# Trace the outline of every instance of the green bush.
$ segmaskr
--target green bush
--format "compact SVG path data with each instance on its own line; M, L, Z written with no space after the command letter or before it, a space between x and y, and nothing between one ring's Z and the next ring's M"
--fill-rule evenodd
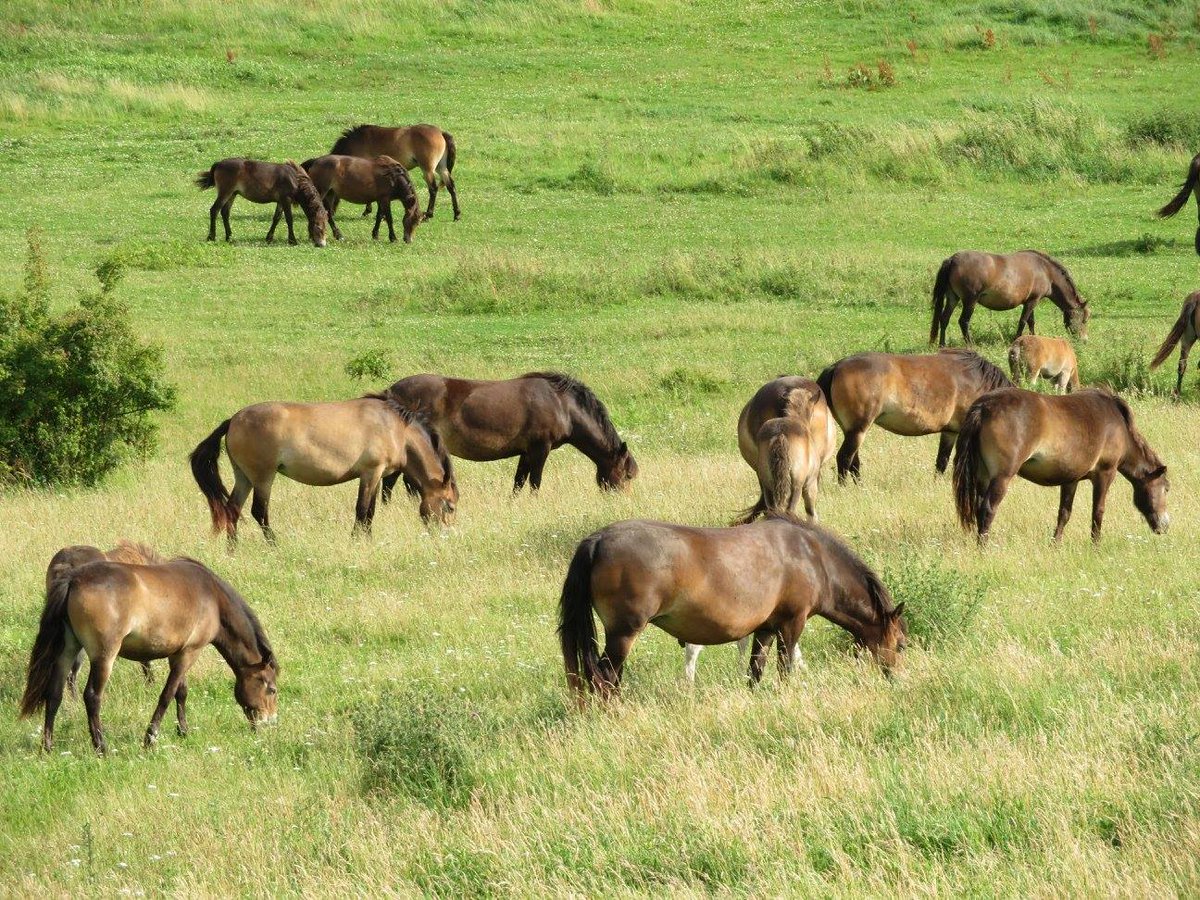
M0 483L92 485L127 460L147 456L155 446L156 426L150 414L173 407L175 388L165 382L162 347L141 342L133 331L127 306L112 295L121 277L122 267L109 261L96 269L102 290L79 297L78 305L58 315L50 314L50 285L38 231L30 230L23 291L0 299Z
M359 381L367 379L378 381L386 378L391 370L392 365L389 352L381 348L376 348L367 351L347 361L344 368L347 374L353 379Z
M949 643L967 636L971 631L984 599L987 585L981 579L968 577L936 560L924 560L914 554L905 554L883 571L882 577L897 603L905 603L904 615L910 637L926 647Z

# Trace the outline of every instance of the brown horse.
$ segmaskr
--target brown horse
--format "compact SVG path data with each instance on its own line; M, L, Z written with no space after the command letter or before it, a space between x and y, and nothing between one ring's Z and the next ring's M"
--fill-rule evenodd
M1086 389L1064 396L1045 395L1016 388L992 391L973 404L965 417L956 446L953 481L959 519L964 528L977 530L980 543L985 544L996 510L1016 474L1040 486L1060 486L1060 503L1054 541L1060 541L1070 516L1078 483L1087 478L1093 485L1092 539L1099 542L1107 492L1118 472L1132 483L1134 504L1156 534L1166 533L1169 521L1165 503L1169 485L1164 464L1135 426L1132 413L1126 401L1102 389Z
M310 239L316 247L325 247L327 215L319 194L306 173L294 162L279 164L236 158L229 158L213 164L208 171L200 172L195 182L202 190L217 187L217 197L210 209L210 228L207 240L216 240L216 215L220 211L227 241L231 241L230 210L233 200L239 194L254 203L276 203L276 208L266 240L271 243L281 216L286 220L289 244L298 244L293 228L292 203L298 203L306 214Z
M220 424L189 456L193 474L210 507L214 532L225 530L230 540L236 540L237 526L246 497L253 488L252 514L269 542L276 539L269 523L270 492L276 473L312 486L328 486L359 479L355 531L370 532L381 477L399 470L410 476L421 498L420 513L422 520L451 521L459 497L448 454L439 436L410 409L383 395L368 395L355 400L312 404L272 402L245 407ZM231 494L224 486L217 467L223 436L236 481Z
M1163 363L1175 348L1176 344L1180 344L1180 353L1177 382L1174 391L1176 398L1180 395L1183 379L1186 372L1188 356L1200 330L1200 292L1195 292L1186 299L1179 317L1151 362L1150 369L1155 369Z
M432 219L439 181L450 193L455 221L462 217L452 174L456 158L456 145L453 137L436 126L425 124L402 127L390 127L362 124L346 130L329 151L333 155L346 155L370 159L385 155L391 157L408 169L419 167L422 171L429 193L428 206L423 218ZM370 214L369 203L363 215Z
M1077 390L1080 385L1076 353L1067 339L1035 336L1031 334L1016 338L1010 347L1008 357L1013 380L1018 384L1028 379L1031 386L1035 385L1039 377L1044 377L1052 381L1059 392L1064 393Z
M848 631L886 670L896 665L906 642L902 605L893 607L891 596L876 574L832 533L784 514L770 513L763 520L732 528L698 528L641 520L621 521L594 533L580 543L569 566L561 594L559 635L568 681L582 704L584 691L593 690L607 697L618 688L630 646L647 624L654 624L683 643L711 645L754 635L749 674L752 684L761 680L771 642L778 636L780 674L791 672L794 650L809 616L821 615ZM593 608L605 629L604 655L598 652Z
M1157 212L1158 216L1164 218L1173 216L1179 212L1186 203L1190 195L1195 195L1199 214L1200 212L1200 153L1191 160L1186 178L1177 195ZM1196 252L1200 255L1200 227L1196 233L1195 242Z
M566 443L575 446L595 464L597 484L604 490L625 488L638 472L636 461L615 429L603 403L586 385L562 373L532 372L511 380L493 381L468 380L429 374L411 376L394 383L387 392L403 405L419 411L443 437L452 455L477 462L519 457L513 492L519 492L527 481L534 492L540 488L544 466L550 451ZM398 474L384 480L384 500L388 500Z
M389 156L381 156L371 160L341 155L328 155L305 161L302 166L312 179L326 206L330 226L336 240L341 240L342 236L334 217L342 199L357 203L378 202L378 210L372 234L373 240L378 238L381 222L386 220L391 242L397 241L390 204L394 198L404 205L403 230L405 243L411 243L414 230L422 220L419 203L406 169Z
M273 651L253 611L232 587L197 561L181 558L147 565L100 560L60 571L51 582L29 663L26 688L20 706L22 718L45 707L42 749L48 753L53 747L53 727L71 664L82 650L90 657L90 668L84 697L93 745L100 754L107 751L99 714L103 693L117 656L142 662L166 657L170 671L144 738L147 747L155 742L161 720L173 698L176 704L179 734L186 734L187 673L201 650L211 642L236 674L235 697L252 725L275 720L277 665Z
M991 310L1000 311L1022 307L1016 336L1022 335L1026 326L1034 334L1034 309L1039 300L1048 297L1062 310L1065 328L1082 340L1086 340L1086 328L1090 313L1086 302L1081 297L1067 269L1057 260L1039 251L1025 250L1005 255L973 251L959 251L942 263L936 277L932 295L933 309L930 342L938 341L940 346L945 346L947 329L952 313L961 300L963 307L959 322L965 344L970 344L969 323L977 303Z
M817 380L845 437L837 456L838 480L843 483L848 473L857 481L862 476L859 452L866 429L873 423L893 433L909 437L941 433L936 462L937 473L945 472L966 409L982 394L999 387L1012 386L1007 376L992 363L970 350L951 348L932 354L920 355L865 353L844 358L823 371Z

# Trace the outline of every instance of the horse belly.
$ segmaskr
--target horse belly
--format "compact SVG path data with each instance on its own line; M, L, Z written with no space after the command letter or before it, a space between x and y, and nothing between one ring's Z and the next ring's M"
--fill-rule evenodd
M1019 475L1029 481L1042 486L1055 486L1078 481L1088 474L1090 467L1084 468L1066 461L1060 454L1038 450L1018 470Z
M948 423L950 416L939 414L943 411L918 409L914 405L888 400L875 420L875 424L888 431L903 436L920 436L940 432Z

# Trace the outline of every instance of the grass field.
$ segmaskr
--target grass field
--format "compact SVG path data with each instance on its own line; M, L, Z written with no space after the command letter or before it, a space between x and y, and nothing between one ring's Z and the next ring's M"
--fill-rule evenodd
M0 292L19 289L27 227L41 226L59 305L70 303L102 260L119 259L139 331L163 344L180 403L162 419L159 451L90 491L8 491L0 499L0 891L7 895L342 893L440 894L1187 895L1200 891L1200 617L1193 538L1200 526L1200 390L1190 374L1183 404L1168 400L1174 363L1150 375L1145 363L1197 283L1193 207L1166 223L1154 219L1200 146L1200 5L1120 0L995 3L681 3L659 0L391 3L11 3L0 14ZM637 516L716 525L753 500L756 482L735 451L736 413L758 385L784 371L810 375L849 351L923 349L933 272L957 248L1011 250L1038 246L1067 262L1093 310L1082 375L1126 389L1142 428L1172 469L1171 534L1154 538L1117 482L1099 548L1088 541L1085 489L1062 547L1049 545L1058 493L1020 482L1005 500L984 554L955 525L948 481L932 477L936 441L868 433L861 487L823 486L821 516L881 572L922 636L893 681L852 655L838 629L816 620L801 641L808 667L790 682L747 691L732 647L706 650L691 690L675 642L653 628L633 647L623 701L580 716L568 707L554 631L558 590L576 541L609 521ZM219 421L251 401L349 397L419 370L498 378L533 369L566 369L597 389L638 458L642 474L628 496L599 495L587 460L568 448L551 455L541 497L509 497L514 464L461 464L458 525L426 532L407 501L382 510L372 540L351 539L354 487L316 490L281 481L274 494L275 550L250 531L234 556L212 537L184 456ZM47 559L65 543L110 545L121 536L204 559L239 588L260 614L282 661L279 727L251 734L232 698L232 676L211 650L192 672L189 738L165 728L157 751L139 748L158 691L120 663L103 707L112 756L95 759L79 702L63 704L53 757L38 754L38 722L15 719ZM208 204L191 179L226 155L300 160L326 151L342 128L360 122L435 122L455 133L462 221L452 222L447 194L411 247L369 241L369 224L343 212L344 243L324 249L263 244L271 208L235 203L233 244L205 244ZM1000 363L1017 315L976 312L982 351ZM369 352L386 360L388 379L355 382L345 364ZM1045 303L1038 330L1062 335L1061 317Z

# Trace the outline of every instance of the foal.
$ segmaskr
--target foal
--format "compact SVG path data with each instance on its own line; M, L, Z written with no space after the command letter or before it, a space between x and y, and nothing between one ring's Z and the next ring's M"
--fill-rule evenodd
M216 240L216 216L219 210L222 217L226 241L232 240L229 213L233 201L239 194L252 202L277 204L266 240L271 243L281 216L286 220L289 244L297 244L293 228L292 203L297 202L306 214L310 239L315 246L324 248L327 213L316 190L307 174L294 162L279 164L236 158L229 158L213 164L208 171L200 172L195 182L202 190L217 187L217 197L210 209L210 228L207 240Z
M329 155L305 161L302 166L309 174L328 211L329 223L335 239L341 240L342 236L334 217L342 199L357 203L378 202L378 210L372 234L373 240L378 238L381 222L387 220L390 241L395 242L396 238L391 209L391 200L399 200L404 207L403 230L405 243L411 243L414 230L422 220L419 204L409 176L403 166L389 156L380 156L372 160L342 155Z
M1077 357L1069 341L1065 339L1025 335L1017 338L1010 347L1008 357L1013 380L1019 384L1028 377L1031 387L1035 385L1039 377L1050 379L1060 393L1067 393L1078 389L1080 385Z

